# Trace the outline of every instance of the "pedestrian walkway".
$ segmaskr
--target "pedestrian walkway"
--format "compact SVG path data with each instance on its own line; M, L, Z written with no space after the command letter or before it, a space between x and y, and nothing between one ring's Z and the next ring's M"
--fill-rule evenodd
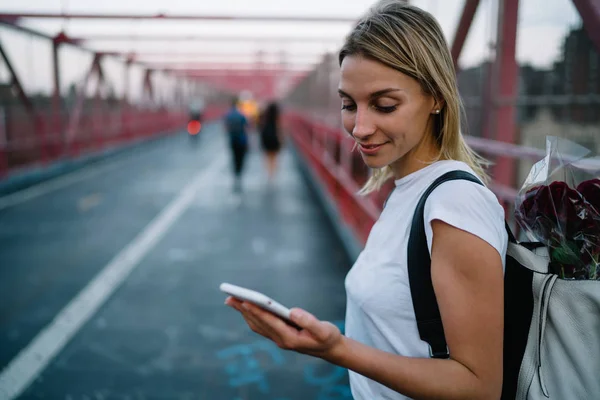
M350 398L346 371L316 359L284 351L250 331L240 316L222 303L226 296L217 289L222 281L258 289L289 306L300 306L343 327L345 304L344 278L350 265L342 247L319 204L300 173L290 152L283 151L277 183L269 187L261 156L255 146L249 155L242 198L233 197L229 156L220 126L207 126L198 143L192 144L184 134L145 145L141 151L121 155L89 168L105 168L100 173L44 193L0 209L0 369L0 397L21 385L21 399L255 399L274 400L339 399Z

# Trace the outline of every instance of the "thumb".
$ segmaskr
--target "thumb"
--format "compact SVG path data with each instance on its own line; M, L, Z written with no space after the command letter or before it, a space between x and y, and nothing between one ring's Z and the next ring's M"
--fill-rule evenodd
M293 308L291 311L290 317L292 320L294 322L302 328L305 329L314 334L318 337L321 336L323 329L321 321L317 319L314 315L304 310L297 308Z

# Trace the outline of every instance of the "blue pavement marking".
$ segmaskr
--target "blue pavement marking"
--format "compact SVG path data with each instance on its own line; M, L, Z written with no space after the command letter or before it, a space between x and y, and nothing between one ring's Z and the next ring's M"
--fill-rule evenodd
M229 377L229 385L234 388L250 384L254 384L258 385L260 392L266 394L270 393L270 387L266 376L265 367L255 356L255 352L265 352L269 357L269 364L276 366L282 366L285 362L283 356L276 345L268 341L263 340L250 344L243 344L231 346L218 352L217 358L227 361L225 369Z

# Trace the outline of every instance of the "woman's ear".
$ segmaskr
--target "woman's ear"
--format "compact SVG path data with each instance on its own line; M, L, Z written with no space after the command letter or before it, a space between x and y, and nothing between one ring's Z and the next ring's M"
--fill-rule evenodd
M441 112L441 111L445 105L445 103L443 99L439 99L441 100L435 100L433 109L432 109L431 113L434 114L440 114Z

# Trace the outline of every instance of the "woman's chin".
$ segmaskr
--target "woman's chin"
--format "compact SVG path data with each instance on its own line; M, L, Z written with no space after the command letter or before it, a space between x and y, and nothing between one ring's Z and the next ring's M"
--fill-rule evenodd
M375 157L362 155L364 156L362 157L364 162L367 166L368 167L372 169L380 169L388 165L389 163L381 157Z

